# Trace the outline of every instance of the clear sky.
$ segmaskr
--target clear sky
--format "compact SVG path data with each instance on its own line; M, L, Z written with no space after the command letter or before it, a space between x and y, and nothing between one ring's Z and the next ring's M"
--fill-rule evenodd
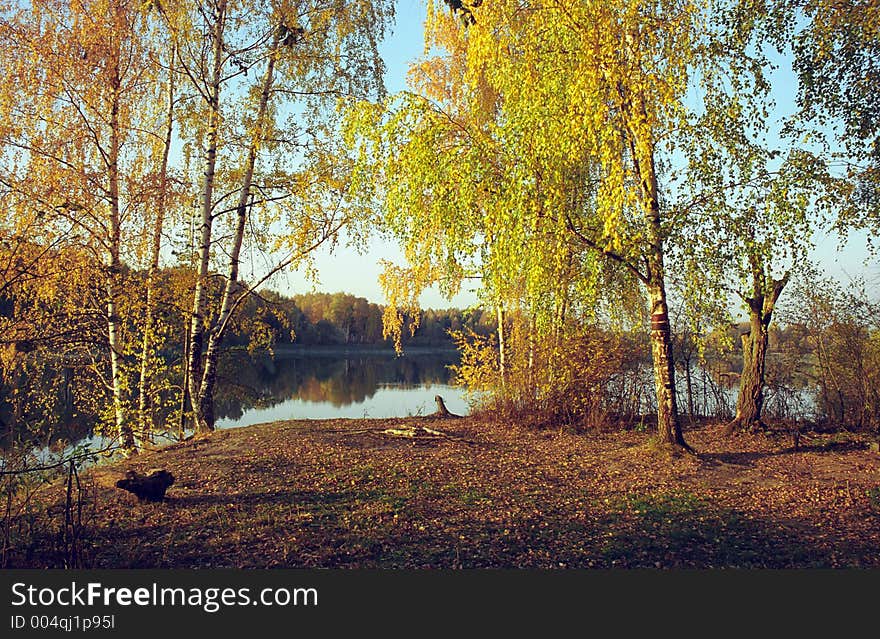
M395 244L372 239L365 253L359 253L341 242L333 252L322 250L315 255L319 281L314 284L298 273L288 273L273 282L272 286L289 295L314 290L330 292L341 291L364 297L375 302L383 302L378 280L380 271L379 260L384 259L403 264L403 256ZM396 0L396 24L380 49L386 65L386 87L392 93L406 89L406 75L409 64L424 54L423 26L426 14L426 0ZM867 256L864 234L854 234L853 238L840 249L838 238L831 236L818 236L813 257L825 267L827 273L845 281L852 276L863 276L876 282L880 276L877 260L864 264ZM774 95L779 111L790 111L793 107L796 88L787 60L781 57L776 59L781 68L773 75ZM465 291L449 301L435 291L427 291L420 300L424 308L467 307L476 303L474 292Z

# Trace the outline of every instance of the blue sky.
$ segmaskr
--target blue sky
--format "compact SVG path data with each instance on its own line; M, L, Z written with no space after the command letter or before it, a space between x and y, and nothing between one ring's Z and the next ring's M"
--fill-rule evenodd
M403 264L402 253L396 245L376 239L369 241L367 252L360 253L341 242L332 253L323 249L314 256L319 280L316 284L298 273L288 273L273 282L273 286L288 294L304 293L313 290L330 292L343 291L377 302L383 301L378 281L380 270L378 262L381 258ZM386 65L386 86L391 93L405 89L408 66L414 60L422 56L424 52L423 28L426 12L426 0L396 0L396 24L380 49ZM854 234L851 240L841 248L837 236L817 236L813 258L824 266L826 273L843 280L860 275L876 280L879 272L876 259L866 267L865 234ZM780 57L776 59L782 68L773 75L775 99L780 112L790 112L793 108L796 86L786 58ZM423 294L420 302L424 308L467 307L476 303L475 293L466 290L451 300L447 300L433 289Z

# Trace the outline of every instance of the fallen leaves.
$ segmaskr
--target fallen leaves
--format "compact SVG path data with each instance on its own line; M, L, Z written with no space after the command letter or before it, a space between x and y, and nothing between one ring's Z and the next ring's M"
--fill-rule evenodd
M876 550L880 545L880 457L855 446L792 452L763 437L725 439L720 426L701 427L687 434L701 455L670 459L654 454L646 444L649 435L634 432L536 433L473 418L455 420L454 429L423 443L419 437L375 436L388 428L435 430L423 418L408 420L338 420L278 423L231 430L195 444L163 449L162 464L181 480L169 489L165 504L142 505L97 480L92 482L83 552L90 567L185 567L206 565L236 567L530 567L535 568L880 566ZM54 565L49 546L30 550L33 559L20 565ZM124 464L139 470L153 463L149 453ZM94 476L126 470L121 466L93 469Z

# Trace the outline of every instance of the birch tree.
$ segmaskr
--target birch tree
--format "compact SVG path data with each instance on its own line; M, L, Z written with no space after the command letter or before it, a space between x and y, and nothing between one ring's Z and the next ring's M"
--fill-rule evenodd
M380 91L382 66L376 47L393 12L389 2L323 2L284 0L263 5L232 0L183 3L163 10L171 32L175 36L186 77L199 102L191 118L203 154L200 180L197 266L190 326L187 384L197 430L208 431L214 427L213 399L220 348L232 315L251 291L283 269L302 264L319 244L333 240L348 217L342 200L346 190L345 167L334 159L342 156L332 149L336 100ZM240 282L241 257L248 238L252 246L268 245L272 252L260 274L246 284ZM221 255L227 256L220 296L213 300L209 284Z
M696 6L687 2L646 2L594 3L560 0L524 3L495 0L473 5L450 3L465 37L465 69L463 79L467 98L477 105L486 91L500 97L498 125L510 147L513 170L507 173L510 181L498 188L490 184L486 190L500 193L498 204L482 208L486 234L514 233L510 247L515 247L524 229L556 227L567 240L540 247L519 242L537 263L558 264L573 243L618 266L644 286L650 304L651 339L658 410L658 428L662 441L684 448L674 389L674 366L666 296L665 243L668 227L661 202L659 171L662 152L670 152L670 133L684 124L686 111L683 102L692 66L697 62L702 15ZM532 225L512 220L517 213L531 212ZM460 197L459 207L474 209L475 199ZM429 193L449 189L452 181L439 182ZM515 260L522 254L513 251L498 261ZM479 169L455 163L465 175ZM482 161L489 167L497 156L488 154ZM426 161L421 169L433 175L433 166ZM434 6L435 16L445 8Z
M3 56L7 66L2 93L4 122L13 123L1 130L4 159L2 181L8 190L25 198L36 213L43 231L57 237L68 236L103 265L101 280L113 421L122 447L134 451L135 440L128 382L123 360L126 338L120 302L124 292L124 255L130 244L128 234L143 208L144 134L136 119L146 100L145 92L154 70L147 55L148 41L142 37L144 18L138 4L122 0L100 0L71 3L64 0L39 1L5 8L2 29Z

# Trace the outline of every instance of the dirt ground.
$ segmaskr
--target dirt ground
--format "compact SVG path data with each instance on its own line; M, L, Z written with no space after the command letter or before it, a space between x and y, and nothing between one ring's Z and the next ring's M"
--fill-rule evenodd
M575 433L558 430L530 430L484 418L289 421L221 431L83 472L83 520L73 536L62 518L64 492L56 485L39 495L44 520L31 540L12 549L12 566L64 566L74 545L77 565L89 568L158 567L539 568L880 567L880 456L858 437L818 435L803 439L796 450L789 435L742 435L726 439L721 425L707 425L685 431L697 455L675 454L655 445L650 432L624 431ZM166 468L177 478L162 503L143 503L114 485L128 469L144 470Z

